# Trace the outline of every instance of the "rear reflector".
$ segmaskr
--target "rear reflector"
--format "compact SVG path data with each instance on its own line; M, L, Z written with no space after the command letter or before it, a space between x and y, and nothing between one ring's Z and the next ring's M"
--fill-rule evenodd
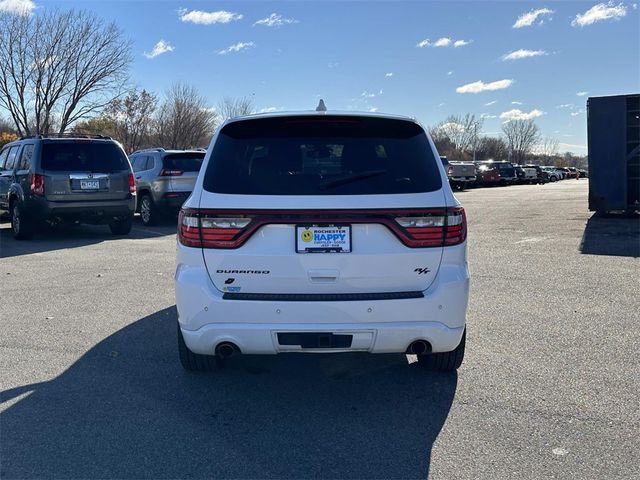
M463 243L466 238L466 219L464 209L460 207L444 208L428 209L364 210L218 210L183 208L180 212L178 227L178 238L181 244L191 247L208 248L224 248L231 249L240 247L262 226L270 224L382 224L391 230L405 246L412 248L421 248L451 246Z

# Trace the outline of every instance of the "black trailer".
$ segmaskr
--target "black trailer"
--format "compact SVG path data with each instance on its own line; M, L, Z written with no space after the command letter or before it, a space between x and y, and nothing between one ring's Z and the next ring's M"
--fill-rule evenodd
M598 212L631 211L640 210L640 94L599 97L589 97L587 104L589 181L589 210Z

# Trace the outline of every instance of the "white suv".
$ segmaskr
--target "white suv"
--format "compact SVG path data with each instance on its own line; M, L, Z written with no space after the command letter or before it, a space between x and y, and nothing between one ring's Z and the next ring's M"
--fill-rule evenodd
M183 206L179 217L177 259L175 280L178 315L178 344L181 363L187 370L210 370L219 365L221 359L233 354L273 354L287 352L359 352L416 354L420 363L429 369L456 370L462 362L465 346L465 320L469 291L465 212L453 194L435 148L423 127L410 118L377 114L312 112L256 115L232 119L219 128L206 155L193 192Z

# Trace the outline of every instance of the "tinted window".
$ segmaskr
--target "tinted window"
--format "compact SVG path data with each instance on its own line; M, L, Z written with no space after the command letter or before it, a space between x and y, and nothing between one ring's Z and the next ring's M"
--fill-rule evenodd
M34 144L24 145L18 169L21 170L29 170L31 167L31 160L33 155L34 149Z
M229 123L220 133L214 147L204 180L204 189L220 193L278 195L338 195L412 193L437 190L442 186L437 164L425 132L415 123L403 120L326 115L322 117L306 116L258 119Z
M169 170L179 170L185 172L199 172L201 166L205 155L205 153L191 152L190 153L170 154L163 157L163 168Z
M17 162L17 158L19 150L20 150L20 146L15 146L10 149L10 150L4 166L4 170L13 170L14 167Z
M5 162L8 156L9 151L10 149L8 148L6 148L0 152L0 170L3 170Z
M110 173L129 169L129 164L124 153L115 143L107 142L54 142L42 143L42 169L50 171L73 171Z

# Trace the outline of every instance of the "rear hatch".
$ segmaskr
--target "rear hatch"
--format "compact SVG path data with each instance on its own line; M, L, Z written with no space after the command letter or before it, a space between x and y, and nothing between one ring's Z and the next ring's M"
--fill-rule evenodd
M205 173L199 211L203 227L209 227L202 237L219 248L203 248L204 257L211 280L220 291L236 293L321 294L418 292L426 289L437 276L443 250L437 227L443 221L443 210L429 210L433 207L446 207L440 167L424 131L415 122L388 118L326 115L322 116L288 116L246 120L230 123L219 134ZM431 244L424 249L417 246Z
M131 168L126 156L120 147L114 141L96 140L71 139L67 140L45 140L42 145L41 168L43 170L46 199L52 201L104 201L125 199L129 197L129 176Z
M189 152L168 154L163 157L163 174L170 177L170 190L174 192L185 192L189 193L193 191L197 177L206 152Z
M452 177L475 177L475 165L472 163L466 163L450 162L450 164L453 168L453 172L449 175Z

